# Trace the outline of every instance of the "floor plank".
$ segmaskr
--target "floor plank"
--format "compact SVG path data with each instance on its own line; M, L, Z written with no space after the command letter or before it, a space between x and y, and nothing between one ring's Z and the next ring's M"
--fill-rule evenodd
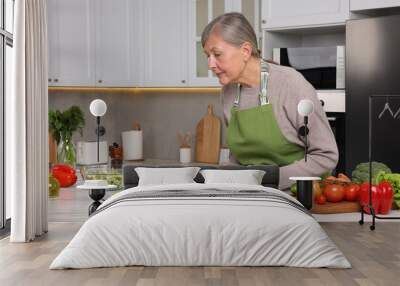
M398 273L400 273L400 223L379 221L375 231L370 231L368 224L361 226L356 222L329 222L320 224L331 238L344 253L352 264L353 269L313 269L281 267L127 267L73 270L48 270L49 264L67 244L78 230L87 217L86 211L90 201L85 192L75 192L62 199L51 201L49 205L51 222L49 224L49 232L31 243L26 244L10 243L8 238L0 240L0 285L4 286L13 285L52 285L68 285L125 285L148 286L177 286L184 285L207 286L224 285L235 286L296 285L368 285L384 286L398 285ZM67 206L63 205L61 201L67 201Z

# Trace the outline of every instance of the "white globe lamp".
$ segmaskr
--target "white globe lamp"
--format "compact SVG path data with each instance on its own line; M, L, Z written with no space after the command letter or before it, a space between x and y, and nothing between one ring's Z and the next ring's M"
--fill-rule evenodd
M97 137L97 162L99 162L99 143L100 139L99 137L104 135L105 133L105 128L102 126L100 126L100 118L105 115L105 114L107 110L107 106L105 102L103 100L99 99L94 99L90 104L90 111L92 115L96 117L97 125L96 131Z

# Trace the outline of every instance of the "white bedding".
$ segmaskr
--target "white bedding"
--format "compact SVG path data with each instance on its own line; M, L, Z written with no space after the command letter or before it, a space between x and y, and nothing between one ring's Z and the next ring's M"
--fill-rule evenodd
M283 195L292 201L296 200L278 190L261 186L230 184L194 184L187 184L137 187L122 191L106 200L100 207L104 209L87 220L72 240L51 264L49 269L105 267L135 265L156 266L192 266L196 265L233 266L281 266L351 268L350 264L316 221L309 215L290 205L256 198L187 198L158 198L124 201L114 204L116 200L133 192L139 192L161 190L202 190L207 188L230 191L235 190L262 190L269 193Z

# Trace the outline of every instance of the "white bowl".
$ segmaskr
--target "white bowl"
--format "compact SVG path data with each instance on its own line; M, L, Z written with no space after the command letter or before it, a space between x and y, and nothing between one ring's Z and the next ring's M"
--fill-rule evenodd
M99 187L104 186L108 186L108 182L105 180L85 180L84 183L84 185L89 186Z
M321 178L319 177L307 177L303 176L305 177L289 177L290 180L297 181L308 181L321 180Z

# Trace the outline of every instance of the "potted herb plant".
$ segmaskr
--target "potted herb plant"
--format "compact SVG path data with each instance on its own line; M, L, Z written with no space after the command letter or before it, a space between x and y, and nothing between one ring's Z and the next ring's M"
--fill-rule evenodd
M68 109L62 112L58 110L54 111L50 110L49 113L49 127L58 146L58 151L57 158L60 163L64 163L75 167L76 161L75 149L72 140L72 136L74 132L78 130L82 137L82 128L84 127L85 123L84 115L82 111L79 107L74 105Z

